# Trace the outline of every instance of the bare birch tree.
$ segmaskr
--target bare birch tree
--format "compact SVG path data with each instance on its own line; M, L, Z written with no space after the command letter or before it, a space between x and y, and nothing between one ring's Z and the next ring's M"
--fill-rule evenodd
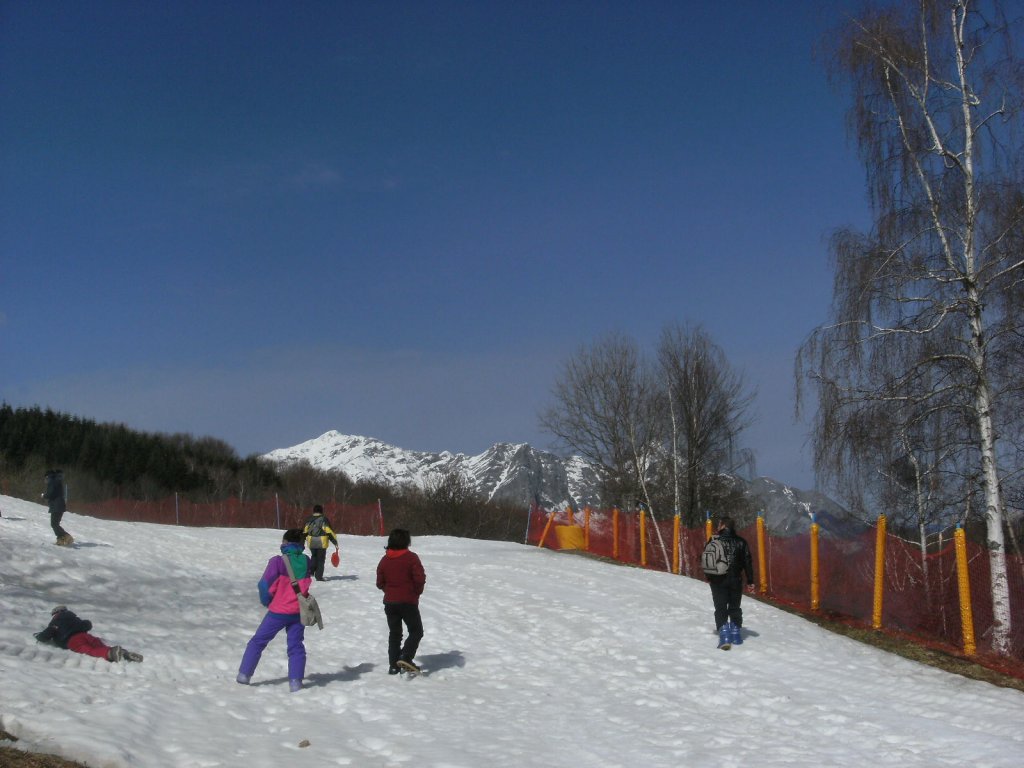
M651 482L661 441L663 397L651 364L643 355L634 341L621 335L611 335L589 348L584 347L567 364L553 391L557 402L541 416L541 424L570 448L600 467L605 477L604 492L612 502L631 509L642 504L655 521ZM669 561L660 526L654 527L666 565Z
M731 473L750 460L749 452L739 449L738 437L749 423L748 412L754 393L746 388L742 375L732 368L722 351L701 326L675 326L663 329L658 355L669 404L670 429L669 448L672 458L672 473L676 508L689 526L699 525L703 517L706 490L717 473Z
M866 424L890 424L890 444L939 413L947 445L945 482L960 483L958 492L944 495L970 503L974 477L985 519L994 614L993 645L998 652L1009 653L1010 611L1003 529L1001 418L1019 406L1019 368L1010 368L1021 344L1021 308L1010 299L1020 293L1024 254L1008 244L1019 242L1024 213L1021 203L1020 66L1011 47L1021 32L1021 19L1007 19L1002 4L993 0L923 0L871 9L845 24L831 42L832 73L852 90L851 122L866 166L874 223L871 233L839 232L834 238L835 277L832 322L815 330L797 357L798 384L805 377L814 383L818 399L815 462L820 473L835 478L870 467L872 457L851 447Z

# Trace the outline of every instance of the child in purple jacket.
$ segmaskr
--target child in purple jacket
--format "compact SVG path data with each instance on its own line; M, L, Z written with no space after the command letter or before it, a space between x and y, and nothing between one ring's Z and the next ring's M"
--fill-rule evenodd
M288 671L290 691L294 692L301 689L305 670L306 654L304 643L304 626L301 621L298 603L285 563L287 557L302 594L307 596L311 581L312 565L309 557L304 554L304 536L301 529L290 529L285 531L280 549L282 555L271 557L258 584L261 603L269 609L244 651L237 678L238 683L249 684L266 646L283 628L287 632Z

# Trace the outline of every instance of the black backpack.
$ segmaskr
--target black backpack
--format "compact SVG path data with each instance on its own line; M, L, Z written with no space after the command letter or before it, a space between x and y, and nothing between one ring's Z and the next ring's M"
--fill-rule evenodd
M311 537L316 538L324 535L324 529L327 521L323 515L315 515L307 524L307 534Z

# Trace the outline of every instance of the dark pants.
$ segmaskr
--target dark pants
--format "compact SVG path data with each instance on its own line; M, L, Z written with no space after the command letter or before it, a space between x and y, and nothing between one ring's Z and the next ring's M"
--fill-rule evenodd
M50 509L51 527L56 537L60 538L69 534L61 527L60 523L65 511L63 508Z
M743 593L743 575L726 575L724 576L710 576L709 581L714 605L716 630L720 628L728 619L738 627L742 626L742 612L740 604Z
M399 659L410 661L414 658L423 635L423 628L418 606L410 603L385 603L385 612L387 619L389 631L388 654L390 666L394 666ZM408 630L408 637L402 647L403 622Z
M327 552L327 548L311 548L310 553L313 569L313 574L316 580L324 580L324 570Z

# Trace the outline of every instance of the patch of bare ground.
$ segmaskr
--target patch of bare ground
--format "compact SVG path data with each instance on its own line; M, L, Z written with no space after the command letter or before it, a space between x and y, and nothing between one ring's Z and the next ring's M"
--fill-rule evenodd
M57 756L28 752L9 746L3 746L1 742L17 742L16 738L0 728L0 767L5 768L89 768L81 763L66 760Z

